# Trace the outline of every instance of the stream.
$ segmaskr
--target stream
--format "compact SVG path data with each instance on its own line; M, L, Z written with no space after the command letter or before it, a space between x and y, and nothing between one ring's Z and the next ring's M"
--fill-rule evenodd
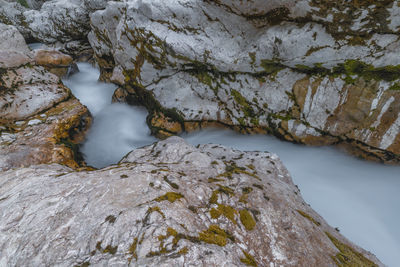
M291 173L294 183L298 185L305 200L322 216L326 219L331 226L339 228L342 234L358 245L372 252L385 264L393 267L397 266L400 259L400 166L389 166L360 160L330 147L309 147L281 141L271 136L259 135L241 135L229 130L217 129L208 129L197 132L182 135L190 144L217 143L240 150L249 151L259 150L272 152L278 154L281 159ZM81 149L87 164L99 168L117 163L127 153L136 148L151 144L158 140L151 136L145 121L147 114L146 108L134 107L123 104L111 104L111 98L116 85L98 82L99 71L87 63L78 63L80 72L63 81L80 101L89 108L94 118L93 124Z

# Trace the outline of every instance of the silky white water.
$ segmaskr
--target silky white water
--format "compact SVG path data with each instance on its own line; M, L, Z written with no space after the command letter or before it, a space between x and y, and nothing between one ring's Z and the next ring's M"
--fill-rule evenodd
M121 104L117 103L111 104L111 99L116 86L112 84L98 82L99 71L87 63L79 63L78 66L80 71L64 81L64 84L71 89L72 93L80 100L82 104L86 105L94 117L92 126L87 135L85 143L81 146L81 151L84 155L85 160L87 164L98 168L110 165L116 163L126 154L135 148L144 146L157 141L154 137L150 136L150 131L146 123L147 110L142 107L133 107L126 104Z
M216 143L246 151L257 150L268 151L278 154L290 172L294 181L299 187L305 200L334 227L339 227L341 233L352 241L375 254L381 261L389 266L397 267L400 259L400 167L388 166L359 160L334 149L327 147L318 148L302 146L280 141L270 136L255 135L241 135L228 130L211 129L184 135L183 136L191 144L208 143ZM150 136L150 132L145 122L147 112L142 108L129 106L122 104L111 104L111 96L116 87L113 85L97 82L99 72L88 64L80 62L79 67L81 72L73 76L64 82L81 102L87 106L94 116L94 122L81 149L88 164L97 167L103 167L117 162L132 149L146 145L157 140Z

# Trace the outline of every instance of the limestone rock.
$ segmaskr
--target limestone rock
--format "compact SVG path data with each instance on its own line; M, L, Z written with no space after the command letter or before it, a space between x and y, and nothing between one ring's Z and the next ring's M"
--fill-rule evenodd
M24 52L29 52L29 49L25 42L24 38L23 37L19 32L16 27L9 25L1 24L0 22L0 51L11 51L9 50Z
M345 263L355 266L383 266L374 256L349 242L330 226L305 203L286 170L276 155L268 153L235 151L218 145L203 145L195 148L176 137L133 151L118 164L101 170L77 172L59 165L41 165L0 173L0 228L1 264L9 266L33 265L84 266L194 266L268 266L272 265L293 266L334 266Z
M0 123L3 130L0 130L0 171L14 168L46 163L59 163L74 168L78 168L84 165L83 160L78 151L78 144L83 141L85 132L89 128L91 121L91 117L89 111L77 99L71 98L58 104L46 111L21 121Z
M54 43L58 41L64 42L81 41L86 40L86 36L90 29L90 12L104 8L108 0L87 0L83 1L77 0L68 0L39 1L33 0L29 1L23 6L14 1L10 2L4 0L0 0L0 22L17 26L20 32L24 34L25 38L47 43ZM28 9L30 7L36 9Z
M2 120L12 120L10 121L22 120L37 114L48 109L56 104L65 100L70 96L70 91L60 83L60 81L58 77L48 72L42 67L23 66L16 69L8 69L4 72L2 74L0 81L1 90L0 101L0 116Z
M385 162L400 162L400 135L399 126L400 110L397 99L400 86L400 47L396 15L398 11L399 2L390 0L371 6L368 1L341 1L327 5L323 2L306 0L268 1L210 1L187 0L182 2L145 0L139 1L130 0L125 2L110 2L104 10L97 11L91 15L92 29L88 37L100 66L103 79L126 83L124 88L130 102L136 98L146 105L150 112L162 109L167 117L173 120L195 123L216 122L249 132L266 131L291 141L314 145L343 143L353 145L358 142L361 153ZM126 79L120 78L121 69ZM158 127L163 131L169 127ZM386 20L381 22L384 13Z
M7 2L12 2L17 3L26 8L35 9L40 9L44 2L48 1L50 0L4 0Z
M0 170L43 163L61 163L77 168L80 160L77 151L77 144L83 140L83 135L90 124L91 118L89 111L72 96L70 90L64 86L59 78L38 64L53 68L63 68L72 62L71 58L58 52L38 51L34 57L29 49L20 33L12 26L7 26L0 24L1 33L8 38L0 38L0 47L9 47L0 52Z

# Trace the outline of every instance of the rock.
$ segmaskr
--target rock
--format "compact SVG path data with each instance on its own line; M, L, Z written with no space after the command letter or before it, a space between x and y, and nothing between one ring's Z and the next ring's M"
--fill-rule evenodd
M7 2L12 2L17 3L22 6L26 8L35 9L40 9L44 2L48 1L50 0L4 0Z
M23 13L28 10L27 8L23 6L16 2L9 2L4 0L0 0L0 23L2 23L8 25L12 25L16 26L21 34L28 40L33 38L29 29L25 27L27 24L24 16Z
M0 261L2 265L13 266L35 265L86 266L125 266L129 265L140 266L240 266L244 265L259 266L335 266L340 263L355 266L383 266L373 255L352 244L331 227L305 203L286 170L276 155L268 153L235 151L218 145L202 145L197 148L187 144L181 138L172 137L164 141L131 152L117 165L100 170L77 172L61 165L41 165L0 173L0 227L3 233L0 237L1 254Z
M0 80L1 91L0 100L0 116L2 120L11 121L22 120L35 115L45 110L46 110L70 97L70 91L62 85L58 77L48 72L42 67L23 66L16 69L9 69L2 73Z
M304 0L270 1L268 6L264 1L202 1L188 0L183 3L171 3L167 1L131 1L124 2L110 2L105 9L94 12L91 16L92 29L88 36L101 70L102 80L112 80L122 85L129 102L142 102L152 114L161 109L168 119L195 125L206 122L216 122L247 132L268 132L290 141L313 145L343 144L359 148L357 153L382 162L400 163L400 133L399 129L400 107L397 100L400 86L400 47L397 23L398 1L388 0L373 6L367 1L342 1L328 5L313 1ZM157 125L160 131L168 131L168 125L161 127ZM387 21L381 22L383 15ZM121 78L121 71L126 78Z
M11 24L18 27L19 31L24 34L25 38L47 43L56 43L58 40L64 43L78 41L86 41L86 36L90 29L90 12L104 8L108 0L87 0L83 1L77 0L64 1L66 0L42 1L33 0L29 1L16 1L19 3L10 3L4 0L0 0L0 23ZM28 9L29 7L34 8L39 10ZM24 6L19 4L23 2Z
M6 47L10 49L0 51L0 166L0 170L4 170L17 167L52 162L60 163L76 168L84 164L78 153L77 144L83 140L84 134L91 122L91 117L89 111L73 97L69 89L65 87L57 76L47 71L44 67L36 64L41 64L54 69L64 68L73 61L70 57L57 52L38 50L34 58L20 33L12 26L6 26L0 23L1 34L9 36L5 38L0 38L0 47Z
M0 43L0 50L3 51L18 51L27 53L30 51L24 40L23 36L21 35L16 27L9 25L1 24L0 22L0 40L2 40Z
M65 76L71 72L71 70L76 73L78 70L77 64L73 62L73 58L71 56L67 55L55 50L45 50L41 49L39 50L35 50L35 60L36 64L43 66L49 71L54 74L61 78Z
M24 167L32 165L48 163L58 163L63 164L72 168L78 168L85 165L83 159L78 150L78 144L84 140L85 133L89 127L91 122L91 117L89 111L77 99L71 98L58 104L46 111L18 123L2 123L6 130L0 130L0 172L11 168Z
M72 57L68 55L63 54L58 51L52 50L36 50L35 53L35 60L38 65L55 67L54 66L68 67L73 61Z

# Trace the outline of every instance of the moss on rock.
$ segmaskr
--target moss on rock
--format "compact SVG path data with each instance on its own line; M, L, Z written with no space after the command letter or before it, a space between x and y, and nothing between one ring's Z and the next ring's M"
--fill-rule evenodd
M254 229L256 225L256 222L252 215L251 216L250 212L244 209L239 211L240 216L240 220L243 225L246 229L246 230L250 231Z
M179 199L185 197L182 194L173 192L167 192L166 194L159 197L155 199L155 201L159 202L167 200L172 203Z
M328 237L340 252L338 253L334 256L332 256L332 258L339 267L352 267L359 266L372 267L376 267L379 266L365 257L360 253L356 251L351 247L350 246L343 243L337 239L332 235L330 233L326 232L326 234Z
M210 227L206 230L200 233L199 234L199 239L204 242L211 244L215 244L219 246L224 246L227 244L227 240L228 234L222 229L217 225L210 225Z

